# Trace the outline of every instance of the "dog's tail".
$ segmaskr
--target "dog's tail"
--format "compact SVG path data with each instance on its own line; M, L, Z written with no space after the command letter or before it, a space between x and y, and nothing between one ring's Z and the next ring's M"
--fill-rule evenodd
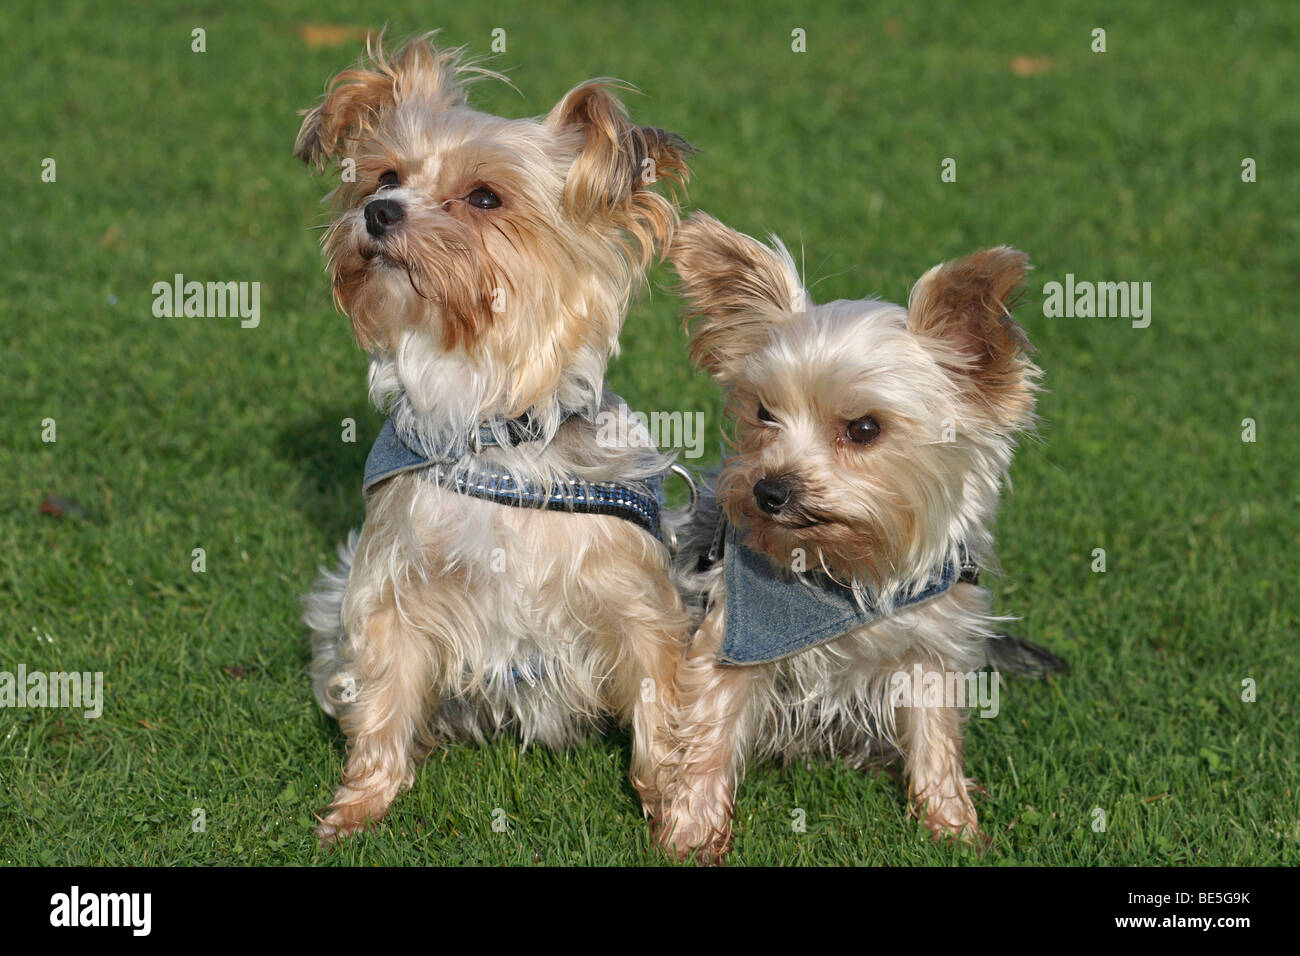
M342 619L342 611L353 559L359 538L358 532L354 530L339 548L339 563L334 570L323 567L312 589L303 599L304 612L302 620L312 631L311 637L313 658L311 668L312 685L319 705L329 716L337 718L341 709L356 700L357 684L350 668L347 636Z
M999 633L985 644L989 667L996 671L1013 673L1039 679L1053 673L1068 672L1071 668L1067 661L1048 650L1019 637L1005 633Z

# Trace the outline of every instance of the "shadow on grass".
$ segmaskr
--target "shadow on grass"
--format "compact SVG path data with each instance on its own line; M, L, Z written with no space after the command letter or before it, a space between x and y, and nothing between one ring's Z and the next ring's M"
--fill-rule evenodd
M365 462L372 440L380 431L382 420L374 413L363 415L356 423L354 442L342 440L342 420L355 416L355 409L349 408L292 423L281 430L277 440L280 446L301 472L303 494L298 509L319 532L324 545L331 550L344 539L350 530L360 526L365 516L361 489Z

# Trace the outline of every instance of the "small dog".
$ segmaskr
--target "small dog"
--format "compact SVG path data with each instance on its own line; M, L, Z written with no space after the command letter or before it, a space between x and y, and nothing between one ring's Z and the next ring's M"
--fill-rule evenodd
M733 799L747 759L829 752L857 765L892 750L904 756L914 807L934 835L979 836L962 758L963 709L939 698L912 701L902 693L915 673L930 688L945 675L975 673L989 660L985 642L998 638L987 592L975 584L978 565L992 562L991 524L1019 432L1033 428L1038 369L1026 356L1027 341L1008 313L1027 268L1026 255L1003 246L933 268L916 283L907 308L872 299L813 305L784 246L768 247L700 213L683 223L671 253L693 316L691 357L725 387L735 446L717 478L716 502L705 501L685 527L676 563L681 588L696 605L707 609L675 677L672 722L677 747L663 774L664 811L656 826L659 838L674 854L718 863L730 848ZM1033 646L1014 641L1008 656Z
M657 540L661 478L670 463L643 435L617 449L597 442L597 417L621 407L603 384L632 291L678 225L677 203L650 190L656 178L683 185L689 146L680 136L632 124L610 81L591 81L574 88L542 119L505 119L467 107L464 83L489 73L454 50L437 50L429 34L387 57L380 42L360 67L335 77L321 105L306 112L294 153L319 169L335 158L342 172L324 245L337 303L370 356L370 397L391 414L367 462L365 526L341 550L341 566L322 576L304 604L313 642L313 685L321 706L338 720L348 739L345 775L317 834L328 843L382 818L397 793L413 781L413 755L448 737L480 739L511 728L528 742L562 746L608 715L630 723L634 734L632 779L652 807L655 767L665 755L663 694L690 625L670 575L667 549Z

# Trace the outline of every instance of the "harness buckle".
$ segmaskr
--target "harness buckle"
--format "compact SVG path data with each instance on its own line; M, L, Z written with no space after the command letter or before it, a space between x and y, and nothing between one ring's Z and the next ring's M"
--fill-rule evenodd
M689 496L689 502L687 512L688 518L694 514L699 500L699 490L694 477L688 469L675 462L670 467L670 473L680 477L687 485ZM675 528L671 529L664 527L664 542L668 549L670 554L675 555L678 548L678 542Z

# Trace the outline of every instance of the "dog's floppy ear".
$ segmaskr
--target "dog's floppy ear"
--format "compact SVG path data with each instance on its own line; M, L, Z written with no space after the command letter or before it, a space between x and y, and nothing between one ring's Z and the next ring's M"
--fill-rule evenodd
M657 128L637 126L630 121L627 110L614 91L621 86L609 78L584 82L567 93L546 117L546 124L556 129L571 129L581 132L582 146L568 173L564 189L564 204L573 218L584 222L598 216L612 219L639 243L643 261L648 259L655 248L663 248L678 223L676 205L649 190L658 180L667 180L671 187L683 185L690 175L685 160L694 150L683 137Z
M1011 316L1030 265L1026 254L1003 245L931 268L915 285L909 298L908 325L912 332L941 342L944 351L943 362L960 379L973 386L972 395L1000 417L1018 421L1032 409L1032 378L1037 371L1024 355L1031 347L1025 334Z
M784 245L775 237L771 248L749 236L731 229L707 214L695 213L681 225L669 255L682 281L682 289L689 305L688 326L691 336L691 357L698 366L723 381L734 377L745 357L767 343L770 326L808 309L811 304L794 263Z
M294 148L294 156L322 170L329 159L347 154L347 141L357 139L371 127L383 109L400 101L418 98L429 111L436 112L464 103L465 96L459 75L466 72L485 74L490 72L465 63L461 48L440 51L432 47L433 33L412 39L391 59L384 53L382 35L372 45L368 39L366 57L358 68L342 72L332 80L320 105L303 113L304 118Z

